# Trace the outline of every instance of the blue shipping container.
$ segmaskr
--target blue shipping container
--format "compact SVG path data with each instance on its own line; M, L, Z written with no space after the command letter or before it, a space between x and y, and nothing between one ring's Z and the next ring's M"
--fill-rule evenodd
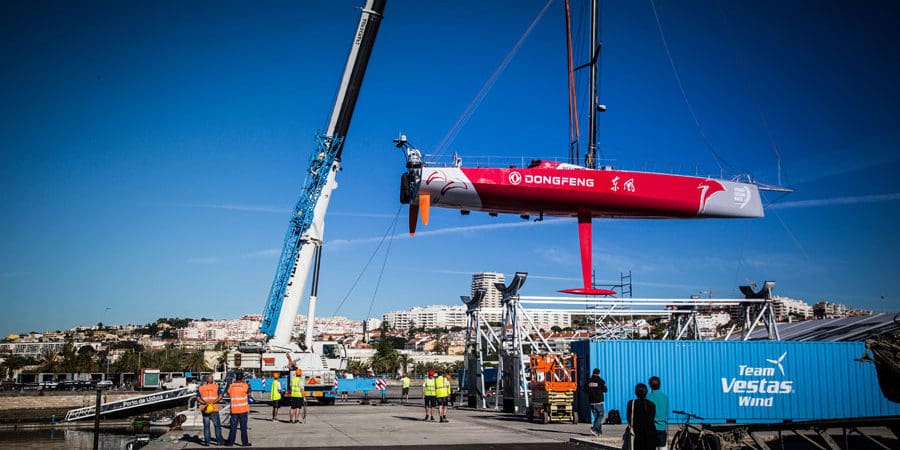
M874 364L854 361L865 353L863 342L734 341L614 341L592 342L585 340L572 343L572 350L577 355L579 380L583 382L598 367L609 389L605 399L605 410L619 409L624 422L627 401L634 398L634 388L639 383L648 384L649 377L656 375L662 379L661 390L669 396L669 422L681 421L684 417L675 417L670 410L682 410L704 417L707 422L768 423L790 420L797 421L854 418L900 415L900 404L890 402L882 394L879 388ZM580 417L587 419L591 416L585 393L580 393L575 401Z

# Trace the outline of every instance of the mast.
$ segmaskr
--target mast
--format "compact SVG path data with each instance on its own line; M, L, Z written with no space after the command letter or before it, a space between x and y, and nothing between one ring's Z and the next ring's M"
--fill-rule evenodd
M593 0L591 8L591 34L590 45L591 51L590 74L590 88L589 123L588 150L585 156L585 166L590 169L596 169L597 147L597 135L596 112L606 109L600 105L597 96L597 84L598 64L600 48L597 37L598 33L598 4L597 0Z

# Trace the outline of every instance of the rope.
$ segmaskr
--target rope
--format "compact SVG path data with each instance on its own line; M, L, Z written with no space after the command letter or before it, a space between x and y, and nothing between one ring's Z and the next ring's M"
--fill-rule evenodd
M337 306L332 316L336 316L345 302L353 292L383 243L388 236L393 234L392 231L395 230L397 221L402 210L402 206L399 206L391 224L386 230L385 233L370 256L368 260L347 292Z
M457 136L461 129L469 119L481 103L488 92L508 65L526 39L549 8L554 0L548 0L546 4L541 10L520 38L498 66L448 132L435 148L434 159L438 159L446 152L447 148Z
M696 125L698 131L702 139L704 144L713 157L720 171L724 172L723 165L724 161L713 147L709 139L703 130L702 126L691 104L688 99L684 86L670 51L661 23L655 4L655 0L650 0L652 8L663 45L673 71L684 101Z

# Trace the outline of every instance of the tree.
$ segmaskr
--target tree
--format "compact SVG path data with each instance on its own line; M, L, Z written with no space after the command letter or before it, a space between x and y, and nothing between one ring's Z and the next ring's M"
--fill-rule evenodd
M60 356L58 352L54 350L49 348L45 348L40 354L41 364L38 371L45 372L54 373L59 372L60 366Z
M371 368L377 373L395 373L399 366L398 353L389 340L386 338L387 324L383 322L380 332L380 336L375 346L375 354L370 360Z
M84 373L99 372L99 365L95 349L87 344L78 349L77 354L74 358L74 363L75 371Z
M368 361L350 360L347 365L347 371L353 373L362 374L366 372L370 368L370 364Z
M197 350L186 355L184 362L184 370L192 372L205 372L210 371L210 368L206 362L205 356L203 350Z
M399 353L398 357L398 361L399 367L402 372L407 372L409 368L409 365L413 363L414 361L412 357L405 353Z
M57 368L58 369L52 372L77 372L76 350L72 340L67 340L64 345L61 354L62 360Z
M13 378L19 370L26 366L35 364L37 362L32 359L16 355L15 355L5 357L1 367L0 374L4 378Z

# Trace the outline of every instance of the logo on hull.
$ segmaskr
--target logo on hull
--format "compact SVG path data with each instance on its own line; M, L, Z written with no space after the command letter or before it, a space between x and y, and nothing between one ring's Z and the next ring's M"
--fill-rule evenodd
M461 180L452 180L442 171L436 170L429 174L425 181L426 186L438 181L445 183L441 188L440 193L442 196L451 190L458 189L468 190L468 183Z
M711 180L705 180L696 187L700 192L700 198L698 210L698 214L704 213L708 201L715 193L726 190L719 182Z

